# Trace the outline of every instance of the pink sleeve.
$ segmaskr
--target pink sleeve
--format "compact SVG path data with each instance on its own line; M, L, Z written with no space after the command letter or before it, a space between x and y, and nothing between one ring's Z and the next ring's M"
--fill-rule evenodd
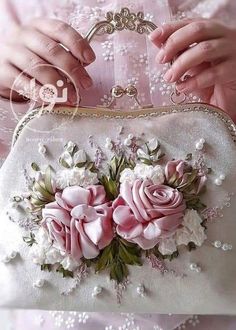
M172 10L173 15L178 18L194 17L215 18L219 19L226 24L232 26L236 26L235 16L236 10L236 0L169 0L169 3Z

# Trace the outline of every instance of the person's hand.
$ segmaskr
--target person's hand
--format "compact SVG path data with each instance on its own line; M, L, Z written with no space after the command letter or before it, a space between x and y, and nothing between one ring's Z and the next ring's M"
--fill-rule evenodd
M207 20L202 19L198 20L185 20L164 25L159 27L149 36L153 43L161 49L156 56L159 63L166 63L174 61L173 65L165 74L164 79L168 82L175 82L178 90L187 94L194 93L200 96L203 101L220 107L227 111L230 115L236 119L236 30L227 27L212 19Z
M13 97L15 101L20 101L21 97L18 92L24 90L29 90L30 82L33 77L36 81L36 93L40 91L41 86L47 84L51 84L56 87L59 79L66 83L66 78L71 77L75 83L76 87L87 89L92 85L92 80L85 69L84 66L89 64L95 60L95 55L92 49L86 40L75 30L67 24L59 20L36 18L28 25L17 28L8 40L8 42L2 45L0 55L0 95L6 98L10 97L11 90L13 86ZM72 105L76 100L76 94L73 85L67 83L69 101ZM24 72L17 81L14 85L15 80L22 72ZM62 75L64 71L67 75Z

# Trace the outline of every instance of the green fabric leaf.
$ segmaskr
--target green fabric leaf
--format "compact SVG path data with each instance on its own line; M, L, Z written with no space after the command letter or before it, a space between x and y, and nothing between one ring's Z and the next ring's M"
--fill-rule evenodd
M53 195L54 193L52 185L52 171L50 166L48 166L45 172L45 187L48 192Z
M52 265L50 264L45 264L41 265L41 271L46 271L51 272L52 270Z
M67 278L68 277L73 278L74 276L73 272L69 271L70 270L65 270L61 264L57 269L56 272L58 272L62 274L63 276L63 278Z
M35 163L34 162L31 164L31 168L35 171L40 171L40 167Z

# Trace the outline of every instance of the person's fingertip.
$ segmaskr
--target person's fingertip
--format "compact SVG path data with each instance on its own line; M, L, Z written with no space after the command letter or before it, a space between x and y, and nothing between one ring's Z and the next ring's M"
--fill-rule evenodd
M187 92L187 84L184 82L180 82L182 83L176 83L176 88L178 92Z
M160 27L156 28L150 35L149 33L149 39L152 41L154 41L160 37L163 33L163 29Z
M83 52L83 57L86 63L90 63L94 61L96 57L96 56L93 50L91 49L93 48L85 48Z
M160 49L156 57L156 61L160 64L163 64L164 63L166 58L165 53L166 52L162 49L164 48Z
M86 76L81 79L81 84L84 89L88 89L89 88L93 85L93 81L92 80L89 76Z

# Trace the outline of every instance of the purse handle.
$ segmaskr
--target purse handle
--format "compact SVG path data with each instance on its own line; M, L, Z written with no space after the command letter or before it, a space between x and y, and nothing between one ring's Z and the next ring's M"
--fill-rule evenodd
M148 34L156 29L158 26L151 21L144 19L144 13L140 11L136 14L135 13L131 13L129 9L125 7L126 8L122 8L120 12L112 13L114 12L107 12L105 16L106 19L97 23L93 25L84 38L90 43L93 38L97 35L99 36L107 34L112 34L116 31L128 30L133 31L139 34ZM135 86L130 84L125 88L118 85L111 88L111 100L106 107L110 108L117 98L121 98L125 95L129 97L134 99L135 103L141 108L141 105L138 99L138 92ZM186 98L185 94L179 93L176 89L170 94L170 99L173 104L180 104L185 102ZM142 107L144 108L152 107L152 105L147 105ZM179 100L179 96L181 99Z
M116 31L128 30L136 32L140 34L149 33L155 30L158 27L152 22L144 19L144 13L142 12L135 13L131 13L128 8L122 8L119 13L107 12L105 16L106 20L97 23L93 25L86 35L85 38L89 43L95 35L113 34Z

